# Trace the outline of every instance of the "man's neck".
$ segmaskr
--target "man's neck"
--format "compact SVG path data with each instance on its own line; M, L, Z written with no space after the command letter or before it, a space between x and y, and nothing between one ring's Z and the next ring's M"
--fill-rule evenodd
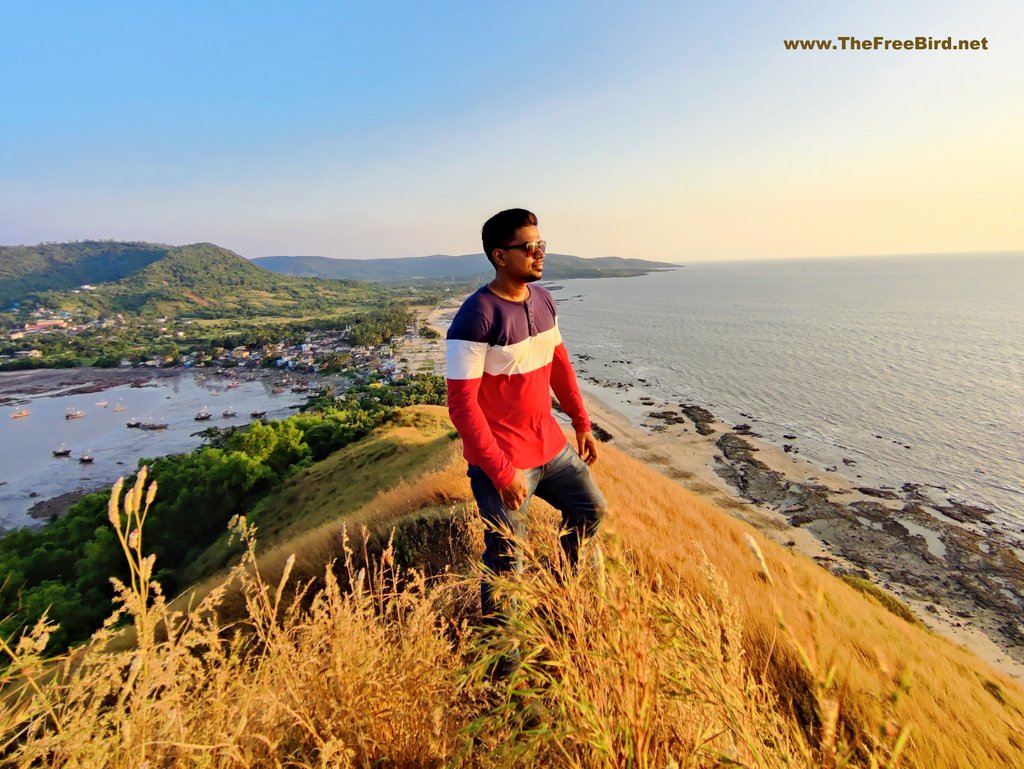
M512 280L500 275L496 275L495 279L488 284L488 288L499 297L510 301L519 302L525 301L530 296L530 290L527 283Z

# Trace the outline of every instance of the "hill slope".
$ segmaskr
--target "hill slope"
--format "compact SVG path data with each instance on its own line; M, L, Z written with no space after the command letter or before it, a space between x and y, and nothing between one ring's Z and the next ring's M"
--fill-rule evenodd
M352 281L322 280L277 275L259 267L231 251L207 242L177 247L103 242L97 243L43 245L15 252L18 257L0 286L19 299L33 298L44 306L102 314L119 312L200 317L231 317L342 311L346 306L374 301L384 295L381 289ZM78 292L68 288L89 282L95 289ZM30 285L35 296L22 294Z
M885 704L907 675L911 692L901 700L896 720L912 724L913 734L908 750L914 764L924 767L997 766L1024 765L1024 692L1015 682L988 668L968 652L915 625L902 620L812 562L762 539L753 529L606 443L594 472L611 508L603 530L610 548L622 552L645 581L683 596L703 596L714 605L722 605L704 563L714 570L737 609L746 659L752 670L762 671L791 717L805 723L820 717L820 682L834 665L838 687L829 696L843 708L837 716L852 733L868 734L886 720ZM393 488L393 480L373 500L330 521L325 502L304 479L265 510L275 509L286 525L280 530L285 540L268 549L262 562L274 581L290 553L300 556L293 573L310 578L345 550L341 530L357 537L360 525L382 533L397 525L403 551L432 568L451 553L476 554L482 549L482 530L472 502L459 440L450 443L440 432L450 425L441 407L418 407L409 412L429 415L407 418L399 430L390 426L353 447L330 475L337 488L326 497L343 494L344 479L368 471L367 458L374 458L385 478L392 472L389 457L397 444L407 444L398 457L414 451L423 472L442 461L443 467L420 478L409 464L402 473L408 481ZM530 510L532 536L552 542L558 518L546 504L536 499ZM749 533L757 542L773 581L768 583L745 538ZM297 520L323 524L286 539ZM816 669L807 671L797 643L809 654ZM309 482L318 477L316 466L307 471ZM274 516L262 514L264 529ZM355 485L366 489L369 475Z
M75 243L42 244L34 246L0 246L0 308L6 307L33 292L71 289L84 284L94 284L117 281L165 256L174 247L160 244L99 241L86 241Z
M462 279L492 274L493 270L482 253L456 256L442 255L380 259L339 259L316 256L272 256L253 259L254 263L269 270L287 275L383 281ZM675 264L617 257L583 258L569 255L550 253L545 258L545 279L558 280L573 278L622 277L642 275L657 270L679 268Z
M483 679L493 644L465 623L475 621L476 576L467 565L480 549L482 529L472 503L458 440L450 440L443 408L414 406L399 420L346 449L345 457L313 466L259 516L261 530L278 543L261 554L257 578L251 561L235 572L227 600L213 582L179 603L183 606L208 590L230 630L218 625L203 608L186 619L167 619L160 606L136 624L145 654L96 655L81 661L75 688L54 690L54 707L40 694L36 707L73 727L27 746L23 759L61 754L83 759L82 766L133 766L142 752L161 765L212 751L225 765L272 766L438 765L460 753L468 766L742 765L766 767L836 767L849 747L849 766L865 766L903 751L904 765L930 768L1024 766L1024 691L952 644L894 616L810 561L763 540L748 527L606 443L594 472L611 506L601 535L605 558L578 579L558 581L531 551L524 578L505 587L520 596L518 619L507 631L523 653L522 675L497 692ZM530 511L531 540L539 551L555 549L555 512L537 499ZM364 571L358 528L369 527L367 551L381 553L391 525L398 533L379 570ZM284 583L317 579L304 600L291 604ZM437 578L431 583L397 569L401 561L420 563ZM111 711L108 704L130 665L125 706ZM249 664L236 630L248 628L257 663ZM164 641L154 628L167 621L179 629ZM906 742L895 737L905 723L911 726ZM444 574L446 561L467 576ZM364 503L375 484L386 488ZM358 589L339 591L339 579Z

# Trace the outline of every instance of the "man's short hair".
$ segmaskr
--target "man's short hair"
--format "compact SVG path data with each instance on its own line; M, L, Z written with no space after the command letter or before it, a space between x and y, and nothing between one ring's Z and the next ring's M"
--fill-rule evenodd
M516 208L502 211L494 215L484 223L481 233L484 253L494 267L493 250L509 245L517 230L522 227L529 226L536 226L538 222L536 215L525 209Z

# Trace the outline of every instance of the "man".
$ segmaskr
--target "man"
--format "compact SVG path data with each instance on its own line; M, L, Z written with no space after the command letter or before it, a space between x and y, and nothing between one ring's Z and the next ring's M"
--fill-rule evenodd
M523 209L510 209L494 215L481 228L484 251L495 270L495 278L470 296L459 309L447 333L448 406L451 419L463 440L471 487L486 527L483 563L495 575L521 568L521 556L511 537L524 538L526 510L534 493L562 512L561 543L568 565L575 569L583 541L595 534L607 506L589 471L599 452L567 352L559 332L554 301L550 293L535 283L542 277L546 245L540 235L536 215ZM576 434L576 450L569 444L551 410L551 390L570 419ZM481 607L485 622L495 623L498 610L487 578L481 585Z

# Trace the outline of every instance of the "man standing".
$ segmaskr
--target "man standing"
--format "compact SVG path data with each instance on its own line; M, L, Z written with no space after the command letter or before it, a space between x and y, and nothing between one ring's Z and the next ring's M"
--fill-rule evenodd
M472 294L459 309L447 333L447 377L449 414L462 439L472 491L486 526L483 564L495 575L521 567L521 556L509 534L522 539L528 502L535 493L562 513L561 543L568 565L575 569L583 541L595 534L607 506L589 471L599 452L568 355L559 332L554 301L550 293L535 283L542 277L546 245L540 236L536 215L521 208L497 213L482 226L483 251L495 269L495 279ZM576 450L569 444L552 412L550 394L552 390L576 431ZM483 620L494 623L497 608L487 579L480 588Z

